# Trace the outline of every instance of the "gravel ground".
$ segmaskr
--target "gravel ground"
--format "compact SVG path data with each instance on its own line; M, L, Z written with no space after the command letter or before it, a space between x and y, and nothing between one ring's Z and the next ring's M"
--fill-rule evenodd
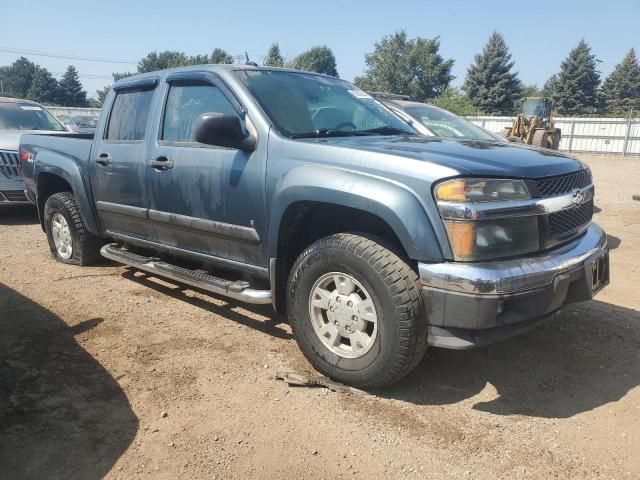
M312 372L290 335L289 326L267 308L248 307L206 295L112 264L87 269L54 263L32 210L0 211L0 478L45 478L49 479L216 478L479 478L640 478L640 245L640 203L630 198L640 191L640 158L583 157L593 169L596 186L597 221L610 233L612 284L592 302L572 305L558 318L529 333L491 347L464 352L430 349L421 365L404 381L376 395L339 394L322 389L288 387L273 377L277 370Z

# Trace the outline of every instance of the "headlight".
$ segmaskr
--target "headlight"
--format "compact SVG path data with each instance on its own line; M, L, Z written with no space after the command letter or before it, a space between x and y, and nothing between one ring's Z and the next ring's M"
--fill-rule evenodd
M505 201L531 198L526 186L524 182L520 180L502 179L468 178L469 179L456 179L443 182L437 185L435 189L435 196L437 201L445 201L465 203L472 203L498 201Z
M538 221L536 215L521 217L500 217L486 220L464 219L476 217L463 217L448 214L454 211L467 213L474 204L493 202L515 202L531 198L524 182L520 180L502 179L469 178L445 181L435 187L434 194L441 213L455 260L462 261L474 261L519 255L536 251L540 249L540 239ZM495 206L504 209L506 205Z
M445 225L455 259L461 261L476 261L509 256L515 256L539 250L540 243L539 238L538 221L536 216L518 218L510 218L480 221L451 221L445 220Z

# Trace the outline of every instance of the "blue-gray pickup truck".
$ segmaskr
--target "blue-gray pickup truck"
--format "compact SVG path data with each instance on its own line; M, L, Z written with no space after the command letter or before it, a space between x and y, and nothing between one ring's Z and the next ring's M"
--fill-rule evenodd
M607 236L592 220L594 191L590 170L580 162L557 152L495 141L482 132L455 139L420 135L381 103L347 81L313 73L245 65L203 65L137 75L116 82L107 97L93 140L44 135L22 135L20 158L29 198L35 203L54 258L60 262L87 265L106 258L201 289L248 303L268 303L288 317L298 344L315 368L334 379L359 387L381 387L402 378L419 363L428 345L457 349L469 348L513 336L555 315L568 303L591 299L609 281Z

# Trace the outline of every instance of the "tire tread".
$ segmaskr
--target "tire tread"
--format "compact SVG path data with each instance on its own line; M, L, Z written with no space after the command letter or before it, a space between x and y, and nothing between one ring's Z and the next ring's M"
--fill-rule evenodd
M416 367L423 357L427 348L427 328L418 276L408 262L381 244L381 239L371 236L353 233L339 233L321 239L310 246L299 256L291 271L289 294L289 311L293 313L292 299L295 293L296 276L300 275L299 266L306 257L320 249L331 248L339 248L351 251L367 262L380 276L392 295L395 305L395 319L398 323L399 339L398 351L394 361L383 374L374 379L359 384L360 387L379 388L398 381Z

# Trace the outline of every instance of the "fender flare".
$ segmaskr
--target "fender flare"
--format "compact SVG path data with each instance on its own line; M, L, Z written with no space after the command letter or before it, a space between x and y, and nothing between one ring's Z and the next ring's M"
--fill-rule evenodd
M44 212L40 210L40 204L39 195L41 191L41 175L44 174L56 176L67 182L70 186L75 199L78 204L81 216L86 227L90 233L98 236L102 236L102 234L94 207L93 208L92 197L89 192L89 187L85 185L83 172L75 161L69 157L58 154L53 154L49 152L40 152L40 155L44 154L44 158L37 158L37 169L35 178L38 212L43 226Z
M278 240L281 222L288 207L298 202L318 202L338 205L358 209L373 214L388 224L397 236L409 258L416 260L429 260L440 261L444 256L425 207L413 192L402 185L385 178L332 167L313 165L303 165L290 171L279 180L274 189L271 202L272 207L269 223L269 258L278 257Z

